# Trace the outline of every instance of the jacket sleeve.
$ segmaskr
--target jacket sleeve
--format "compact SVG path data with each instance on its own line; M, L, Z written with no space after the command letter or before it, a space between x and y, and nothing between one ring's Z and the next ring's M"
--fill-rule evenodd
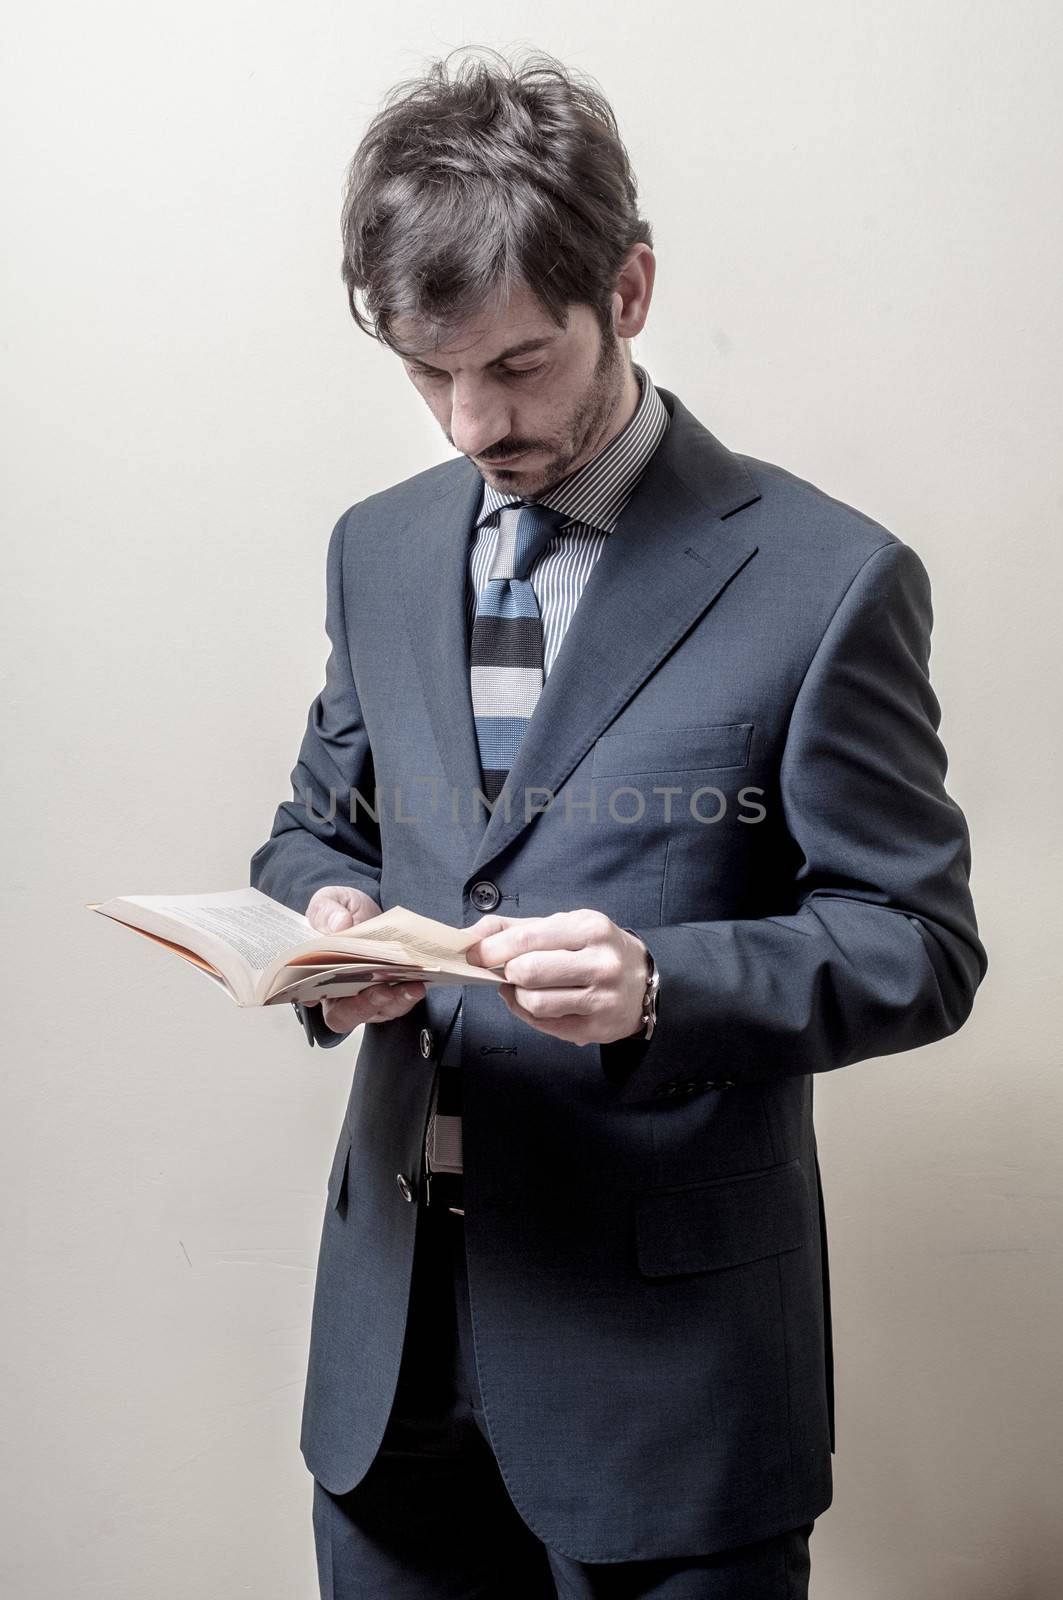
M317 1045L323 1048L330 1048L341 1043L350 1033L337 1032L328 1027L323 1018L321 1004L307 1005L299 1001L291 1001L292 1005L302 1026L309 1046Z
M947 757L937 733L941 711L929 679L932 596L925 568L913 549L895 539L872 552L852 579L821 639L795 698L780 766L779 791L787 830L797 848L792 914L752 919L695 922L636 929L654 955L661 977L654 1037L601 1046L602 1067L621 1104L828 1070L927 1044L957 1030L967 1018L989 962L979 936L969 885L970 847L965 817L945 789Z
M366 808L373 807L375 778L372 757L350 662L342 582L343 543L349 512L342 516L332 531L327 556L326 632L331 646L326 665L324 687L311 705L296 765L290 776L294 796L278 806L269 839L251 856L250 885L302 914L317 889L335 884L361 889L378 903L382 861L379 829ZM325 1027L318 1008L295 1007L305 1027L308 1017L317 1043L329 1046L344 1038Z

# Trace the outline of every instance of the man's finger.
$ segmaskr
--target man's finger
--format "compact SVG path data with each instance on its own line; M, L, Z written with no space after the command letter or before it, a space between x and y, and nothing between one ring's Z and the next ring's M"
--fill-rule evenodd
M515 1002L526 1017L533 1018L538 1024L543 1020L556 1021L568 1017L585 1017L594 1011L599 1000L591 988L524 988L518 985L508 985Z
M582 1046L586 1041L583 1036L589 1026L588 1015L570 1013L558 1018L541 1018L526 1010L514 996L513 986L506 984L499 991L512 1015L549 1036Z
M600 986L609 982L612 970L607 952L603 950L554 948L554 947L529 950L505 960L505 976L507 983L531 989L562 988L577 990L593 985Z
M318 890L312 896L306 909L306 915L312 926L319 933L343 931L379 913L379 907L364 891L341 885L330 885Z
M497 934L519 920L495 914L481 916L478 923L471 925L478 935L477 942L466 948L465 957L471 964L480 965L497 964L482 961L479 952L485 938Z
M391 1019L404 1014L424 996L425 985L411 982L395 989L386 983L372 984L359 995L346 998L327 998L322 1002L324 1021L334 1032L346 1032L365 1023Z
M480 964L491 967L503 965L517 955L536 949L561 950L580 950L606 935L611 925L605 914L587 908L568 912L559 912L543 918L508 919L508 925L500 931L488 934L482 938L478 947Z

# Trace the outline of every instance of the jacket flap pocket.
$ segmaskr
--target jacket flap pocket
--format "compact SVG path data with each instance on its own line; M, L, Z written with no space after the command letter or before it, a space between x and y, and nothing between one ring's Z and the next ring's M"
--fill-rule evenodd
M337 1209L346 1197L348 1163L352 1137L346 1122L341 1131L340 1138L333 1161L327 1185L327 1194L329 1206Z
M631 774L656 771L669 772L746 766L753 729L753 723L730 724L627 729L601 735L593 747L591 768L592 774Z
M654 1277L715 1270L746 1263L801 1246L810 1238L810 1211L806 1178L799 1160L735 1177L643 1192L636 1205L636 1246L639 1269L645 1276Z

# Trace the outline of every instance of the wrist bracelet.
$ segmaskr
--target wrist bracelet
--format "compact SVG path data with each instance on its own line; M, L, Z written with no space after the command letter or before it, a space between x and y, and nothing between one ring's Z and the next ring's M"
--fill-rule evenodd
M630 1037L651 1038L657 1022L658 994L660 985L660 977L654 958L645 943L634 929L626 927L622 930L631 934L643 945L647 959L647 980L641 1006L640 1028L639 1033Z

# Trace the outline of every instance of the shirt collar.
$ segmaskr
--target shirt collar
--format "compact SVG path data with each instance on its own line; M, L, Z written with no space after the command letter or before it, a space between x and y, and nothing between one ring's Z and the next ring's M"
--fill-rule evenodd
M611 532L670 423L670 417L646 370L636 363L632 365L640 386L640 402L628 423L598 454L567 478L537 498L536 502L564 513L565 521L586 524L607 533ZM502 493L485 481L483 497L475 528L495 519L500 509L522 500L522 495Z

